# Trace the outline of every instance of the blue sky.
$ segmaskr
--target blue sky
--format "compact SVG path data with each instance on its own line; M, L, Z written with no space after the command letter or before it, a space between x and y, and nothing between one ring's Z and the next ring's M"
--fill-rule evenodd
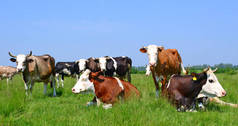
M152 44L161 45L167 48L176 48L181 55L185 65L210 64L227 63L238 64L238 0L223 1L215 0L198 0L194 1L188 0L176 0L172 1L168 0L164 1L156 0L122 0L118 1L100 0L42 0L38 1L28 0L9 0L0 2L0 65L16 65L9 61L8 50L14 54L27 53L32 50L34 55L50 54L58 61L73 61L81 58L98 57L107 55L112 56L130 56L133 60L133 65L137 66L141 66L148 63L147 55L139 52L139 48Z

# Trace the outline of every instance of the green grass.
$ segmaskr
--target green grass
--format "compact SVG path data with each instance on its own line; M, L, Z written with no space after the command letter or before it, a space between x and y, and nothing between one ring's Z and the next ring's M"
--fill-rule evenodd
M132 75L132 83L138 88L142 95L141 100L133 100L121 103L115 104L112 109L105 110L101 107L91 106L86 108L86 102L90 101L94 96L90 94L80 94L76 95L71 92L71 89L76 82L76 80L72 78L66 78L64 89L57 89L58 97L52 97L52 89L48 85L47 96L43 95L43 83L35 83L32 97L25 97L24 85L20 75L16 76L11 83L7 87L6 80L0 80L0 125L13 125L22 126L27 125L32 126L55 125L53 126L76 125L90 125L88 126L107 125L111 126L115 125L136 126L140 125L143 126L162 125L166 126L173 125L189 126L193 125L206 126L223 126L238 125L238 109L219 105L213 103L209 104L206 110L195 113L187 113L177 112L174 107L169 104L166 100L161 98L157 99L155 97L155 90L152 77L147 77L142 74ZM220 82L229 95L221 99L225 101L234 103L238 103L238 74L233 75L217 74Z

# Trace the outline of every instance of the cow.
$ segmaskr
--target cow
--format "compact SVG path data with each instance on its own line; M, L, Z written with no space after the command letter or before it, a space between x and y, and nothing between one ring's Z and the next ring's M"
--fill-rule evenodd
M126 77L127 75L127 79L130 83L131 82L131 78L130 71L132 66L132 62L131 58L124 56L118 57L114 57L104 56L106 57L102 57L98 58L99 62L99 64L101 71L103 71L105 76L113 77L111 76L116 75L118 75L120 79L122 79Z
M216 95L210 95L213 94L217 94L218 96L219 92L223 91L224 94L226 94L226 93L219 82L215 74L213 74L217 71L217 67L215 70L213 70L209 67L208 71L206 72L209 73L208 78L206 83L202 88L202 89L199 94L197 98L198 103L198 107L201 109L205 109L204 104L207 104L209 102L213 102L223 105L227 105L233 107L238 107L238 104L234 104L225 102L221 100L217 97L214 96ZM213 89L210 88L213 87ZM210 92L208 93L205 92Z
M79 93L87 91L93 92L96 98L97 105L99 106L101 103L102 101L103 105L103 108L106 109L111 108L113 104L117 102L119 99L120 98L127 99L134 95L138 97L140 96L140 93L135 86L130 83L119 79L120 78L114 77L106 77L101 74L104 74L100 71L101 72L91 72L90 70L86 70L80 77L79 81L78 81L72 89L72 92L75 93Z
M102 70L101 69L99 63L99 59L97 58L91 57L87 59L86 64L86 69L88 69L93 72L97 72Z
M152 75L156 89L156 95L158 98L159 94L159 87L158 83L157 78L163 78L162 83L162 93L165 88L165 86L167 82L168 77L174 74L181 74L181 69L185 75L186 74L187 74L186 70L184 68L181 57L177 50L175 49L164 49L164 46L150 45L149 46L140 48L140 52L145 53L147 53L149 58L149 64Z
M226 92L219 83L217 83L206 85L207 81L211 81L209 79L211 75L210 70L210 68L206 68L202 73L193 73L190 75L183 75L185 76L179 75L172 75L167 85L166 92L166 94L171 101L176 107L178 111L193 111L195 107L195 102L197 97L201 91L201 89L203 93L210 97L222 97L226 95Z
M17 71L22 73L23 77L24 84L25 86L26 94L27 96L30 88L30 94L32 94L33 86L34 86L34 82L43 82L44 84L44 94L46 94L47 90L47 85L50 81L53 88L53 96L56 96L55 83L55 62L54 58L47 54L46 55L38 56L34 56L32 55L32 51L30 51L30 54L26 55L22 54L16 55L18 56L12 55L9 51L9 55L12 57L9 61L16 62L17 67Z
M57 83L57 87L58 89L60 85L59 82L59 78L61 75L61 86L64 87L64 76L69 76L76 77L78 80L78 75L79 73L75 62L57 62L55 67L55 71Z
M3 78L7 78L7 86L9 81L10 80L14 77L13 76L17 74L17 69L15 67L9 66L0 66L0 80L5 79Z
M201 109L205 109L205 106L203 106L209 103L209 102L213 102L223 105L225 105L237 108L238 106L238 104L228 103L221 100L217 97L211 97L206 93L203 92L207 90L208 89L210 88L205 88L210 85L213 86L215 82L215 85L220 85L220 84L215 74L214 73L216 72L217 68L214 70L213 71L210 67L208 71L210 74L210 75L205 85L202 89L197 98L198 106ZM149 76L151 74L150 67L148 64L146 67L146 76ZM189 71L187 70L186 70L187 72ZM216 84L217 83L219 84Z
M132 66L132 60L128 57L124 56L120 57L114 57L104 56L106 57L95 58L91 57L86 60L82 61L83 65L82 65L84 69L82 70L88 69L92 71L92 72L96 72L103 71L104 75L110 77L116 75L121 79L125 78L127 75L127 79L130 83L131 79L130 71Z

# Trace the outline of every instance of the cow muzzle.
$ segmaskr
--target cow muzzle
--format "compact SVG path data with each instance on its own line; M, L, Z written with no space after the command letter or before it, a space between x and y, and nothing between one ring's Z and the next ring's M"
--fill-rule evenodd
M148 64L150 64L150 66L155 67L157 65L155 64L157 63L153 62Z
M222 97L226 96L227 95L226 91L223 91L222 93Z
M17 68L17 72L23 72L23 68Z
M77 93L75 89L73 88L72 87L72 92L75 93Z

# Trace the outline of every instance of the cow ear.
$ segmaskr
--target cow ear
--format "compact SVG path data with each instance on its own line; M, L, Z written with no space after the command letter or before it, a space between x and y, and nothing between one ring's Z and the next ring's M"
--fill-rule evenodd
M140 49L140 52L145 53L147 52L147 49L143 47L143 48Z
M160 51L164 50L164 47L162 46L158 46L158 51Z
M214 73L219 69L217 68L216 67L214 71L213 69L213 73Z
M16 59L14 58L10 58L10 61L15 62L16 62Z

